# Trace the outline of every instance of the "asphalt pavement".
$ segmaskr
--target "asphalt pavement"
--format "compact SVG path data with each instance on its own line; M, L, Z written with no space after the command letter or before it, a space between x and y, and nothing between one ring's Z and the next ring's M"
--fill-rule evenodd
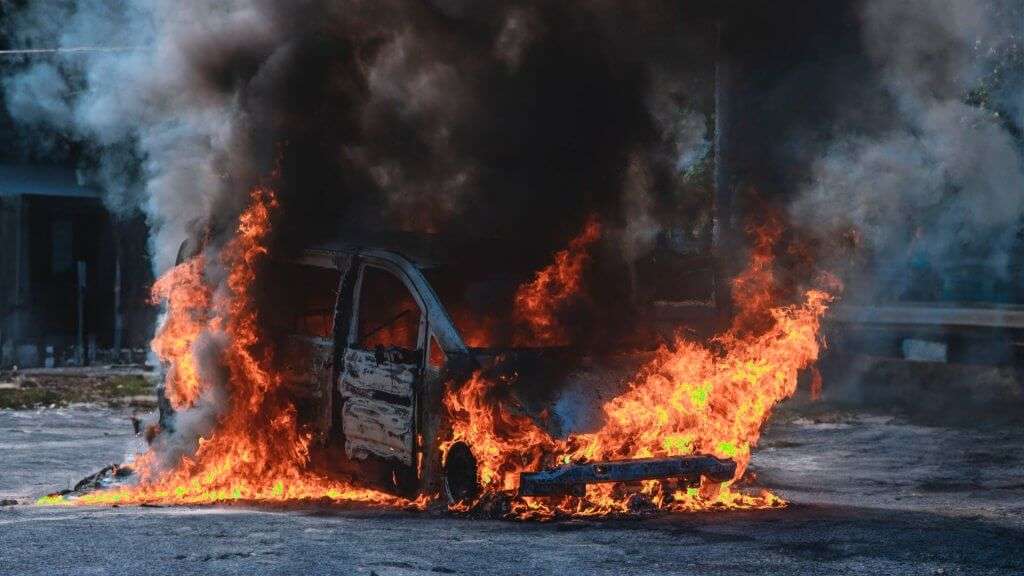
M973 426L943 427L905 417L818 406L784 409L770 424L752 463L759 480L793 502L782 510L675 514L636 520L575 520L545 524L463 518L342 506L106 508L42 507L31 504L42 493L64 487L139 448L126 411L92 407L0 412L0 500L16 500L20 504L0 506L0 575L84 574L358 574L383 576L422 574L622 575L847 574L942 575L1024 574L1024 430L1016 424L979 421Z

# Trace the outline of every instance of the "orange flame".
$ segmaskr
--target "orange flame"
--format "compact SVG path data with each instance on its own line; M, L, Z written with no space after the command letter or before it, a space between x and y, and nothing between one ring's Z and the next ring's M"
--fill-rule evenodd
M553 263L538 272L532 281L520 286L515 295L514 310L516 320L524 329L524 333L517 335L514 342L515 346L556 346L567 344L567 334L557 317L558 313L581 292L581 276L584 268L590 258L589 249L601 236L601 227L596 218L591 218L577 237L572 240L567 248L556 253Z
M251 195L251 204L239 219L235 237L220 254L228 272L226 290L213 291L204 283L202 258L196 258L169 271L155 284L154 295L168 299L168 317L153 345L157 353L171 364L166 388L176 407L194 406L217 386L212 376L199 372L196 342L204 333L226 342L220 352L226 381L227 406L210 435L200 439L195 455L183 458L175 468L164 472L148 473L146 467L156 460L152 451L142 456L137 464L142 478L138 485L86 494L75 501L81 504L101 504L163 502L178 504L244 500L284 500L307 499L355 500L395 505L422 505L372 490L359 488L317 475L307 469L310 435L299 430L294 406L278 392L283 381L270 367L270 358L254 355L260 337L259 323L250 292L258 265L266 254L265 241L272 211L278 206L273 192L257 188Z
M451 444L461 441L470 446L477 461L479 480L486 491L515 490L519 472L537 470L545 454L555 447L555 442L527 416L511 413L492 397L493 384L482 376L480 372L475 372L471 379L456 390L450 389L445 392L444 403L452 421L452 439L441 446L442 453L446 453Z
M203 279L204 259L200 256L177 266L160 277L155 283L151 291L151 299L155 303L167 300L169 312L160 332L150 344L160 360L170 363L165 392L175 410L194 406L200 393L200 382L193 356L189 352L199 334L204 330L207 320L206 315L210 305L211 293Z
M662 347L633 379L626 392L604 404L605 423L599 431L556 442L528 418L509 415L488 398L501 383L489 383L477 374L465 388L447 393L444 403L455 417L453 440L465 440L476 453L482 482L487 491L516 489L514 472L536 469L544 453L555 454L558 462L677 456L705 453L737 461L736 481L743 476L763 426L775 405L795 393L799 371L811 365L818 357L820 320L833 296L822 290L808 290L800 306L772 306L778 296L772 272L773 250L782 228L772 223L758 231L749 269L733 283L739 311L731 328L707 347L678 336L671 347ZM615 485L590 485L585 498L568 497L558 503L530 498L515 501L511 513L522 518L547 518L557 514L590 515L628 511L631 497L641 493L659 509L696 510L712 507L767 507L785 505L783 500L767 492L753 496L729 489L732 482L686 489L646 480L639 489L627 490Z

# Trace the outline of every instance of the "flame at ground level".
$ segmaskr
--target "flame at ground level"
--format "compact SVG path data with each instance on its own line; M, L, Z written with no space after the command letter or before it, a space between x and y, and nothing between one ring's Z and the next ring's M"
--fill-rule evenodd
M512 414L486 400L490 387L501 384L487 381L478 372L465 387L448 391L444 401L448 409L459 416L453 420L454 441L464 441L475 450L485 498L517 488L518 473L536 470L543 464L708 454L737 461L736 481L743 476L763 426L776 404L796 392L799 371L812 363L819 353L818 327L830 297L826 292L811 290L802 305L771 309L776 325L758 336L741 339L728 332L718 342L726 351L718 352L680 338L670 347L662 348L634 379L625 393L604 405L606 423L596 433L573 436L566 440L552 439L528 417ZM713 508L759 508L783 506L785 501L766 490L754 496L734 489L732 482L721 484L705 483L699 487L677 486L669 482L645 481L630 487L607 484L590 485L584 498L567 497L558 502L529 498L513 502L512 514L522 517L549 517L556 514L599 515L636 509L639 494L653 507L677 511L689 511Z
M271 357L255 356L260 332L251 292L258 264L266 255L265 242L271 215L277 204L274 193L258 188L251 193L251 205L241 214L234 238L220 254L227 272L226 289L209 290L201 258L188 261L167 272L154 286L154 296L168 300L168 315L154 343L154 350L169 366L166 389L174 407L189 407L205 403L220 408L215 428L198 442L194 455L183 457L172 470L159 470L154 464L158 456L151 450L133 464L141 479L137 485L89 493L70 501L79 504L120 504L143 503L203 504L227 501L282 501L304 499L371 502L393 506L423 506L426 500L412 501L316 475L307 470L310 436L297 429L294 404L276 393L283 383L279 374L271 369ZM203 366L202 358L209 360L214 353L224 373ZM55 503L53 499L42 499L41 503Z

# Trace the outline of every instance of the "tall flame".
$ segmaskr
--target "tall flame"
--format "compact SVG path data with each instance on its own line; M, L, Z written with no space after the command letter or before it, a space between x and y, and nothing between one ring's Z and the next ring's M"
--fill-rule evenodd
M567 344L567 337L564 326L559 322L558 315L581 291L583 270L590 258L589 249L601 236L601 226L596 218L590 218L582 232L572 240L567 248L556 253L552 264L539 271L531 281L520 286L516 293L514 301L514 317L523 329L513 343L518 346L554 346Z
M153 303L168 301L169 312L162 329L152 342L151 346L160 359L169 363L169 373L165 393L175 410L195 406L200 390L200 384L196 366L189 351L204 328L207 320L206 316L210 305L211 292L203 280L204 259L200 256L174 268L159 278L151 290Z
M153 344L158 355L170 364L166 388L170 401L178 408L188 408L199 403L221 385L227 396L223 410L212 432L201 440L194 456L184 457L173 470L147 474L147 466L156 460L153 451L142 456L137 464L143 477L138 485L87 494L75 501L82 504L163 502L176 503L208 503L233 500L284 500L318 498L367 501L392 505L410 504L399 498L322 477L308 470L310 435L298 429L294 405L280 392L282 378L270 368L271 357L256 355L260 326L251 293L258 265L266 256L265 240L270 227L270 217L278 202L271 191L259 188L251 192L251 204L240 217L235 237L220 254L227 271L226 289L212 290L204 277L204 260L200 257L179 265L163 276L154 286L154 296L167 299L168 316ZM225 371L223 384L200 367L196 342L205 336L224 342L219 356Z
M527 416L511 413L491 396L495 385L477 372L460 388L447 390L444 399L445 407L451 417L452 438L441 446L442 452L447 453L448 448L456 442L463 442L470 446L477 461L479 480L485 489L492 492L515 489L518 472L537 470L545 455L556 446L556 442Z

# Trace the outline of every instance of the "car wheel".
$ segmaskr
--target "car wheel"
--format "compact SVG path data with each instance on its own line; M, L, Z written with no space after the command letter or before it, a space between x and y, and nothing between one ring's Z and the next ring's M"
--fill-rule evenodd
M443 469L443 481L444 491L449 504L469 501L475 498L480 492L477 476L477 461L468 445L463 442L455 442L446 453Z

